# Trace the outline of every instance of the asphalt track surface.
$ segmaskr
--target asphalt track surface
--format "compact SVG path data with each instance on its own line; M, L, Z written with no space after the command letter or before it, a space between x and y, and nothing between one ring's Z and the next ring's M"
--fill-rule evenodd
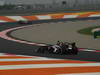
M4 38L0 38L0 52L3 53L10 53L17 54L26 55L37 56L48 57L53 58L68 59L77 60L92 61L100 62L100 52L92 52L88 51L90 52L86 51L80 51L78 55L72 56L74 55L62 55L48 54L43 54L35 53L34 50L38 48L40 47L38 46L33 45L35 46L32 45L19 43L13 41L2 39ZM16 24L11 25L13 24L3 24L1 25L0 26L0 31L4 31L3 30L16 27L20 26L22 25ZM37 21L36 23L38 23Z

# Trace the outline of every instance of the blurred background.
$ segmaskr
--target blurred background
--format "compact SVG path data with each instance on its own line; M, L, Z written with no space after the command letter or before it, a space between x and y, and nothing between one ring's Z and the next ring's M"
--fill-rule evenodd
M62 12L73 12L88 11L99 11L100 9L100 0L0 0L0 15L6 15L4 14L13 15L10 13L15 13L17 16L17 14L20 15L27 15L38 14L42 13L41 14L49 13ZM25 14L22 14L23 13Z

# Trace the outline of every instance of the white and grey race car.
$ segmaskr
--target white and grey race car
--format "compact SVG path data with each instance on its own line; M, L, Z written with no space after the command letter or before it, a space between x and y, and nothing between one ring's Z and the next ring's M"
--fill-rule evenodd
M34 51L38 53L43 53L56 54L62 54L73 55L77 55L78 53L79 52L77 47L75 43L68 43L67 45L65 44L61 45L57 45L56 43L56 45L52 45L42 46L36 50Z

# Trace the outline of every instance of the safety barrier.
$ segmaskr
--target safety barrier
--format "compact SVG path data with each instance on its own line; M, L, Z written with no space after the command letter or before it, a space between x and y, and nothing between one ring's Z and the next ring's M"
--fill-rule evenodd
M51 14L39 15L25 16L0 16L0 23L5 22L16 22L21 20L26 21L31 21L40 20L44 20L57 19L75 19L88 18L96 17L100 17L100 11L96 12L87 12L73 13L63 13Z

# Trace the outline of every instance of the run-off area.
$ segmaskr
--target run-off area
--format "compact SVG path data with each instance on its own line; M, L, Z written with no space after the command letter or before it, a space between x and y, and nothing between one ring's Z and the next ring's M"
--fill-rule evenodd
M37 43L43 43L50 44L54 44L59 40L65 42L76 42L78 46L78 47L83 48L98 49L100 49L100 39L96 39L96 41L93 37L93 36L79 34L77 31L81 29L93 26L98 26L100 25L100 21L99 19L97 20L93 20L77 21L67 21L65 22L51 23L35 24L32 26L27 26L29 27L19 29L12 31L10 35L18 39L23 40L24 40Z

